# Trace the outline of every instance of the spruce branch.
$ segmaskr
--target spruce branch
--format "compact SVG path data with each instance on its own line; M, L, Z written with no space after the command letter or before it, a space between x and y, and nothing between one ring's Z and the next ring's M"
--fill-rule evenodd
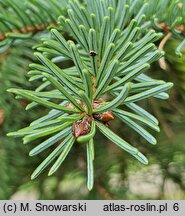
M58 1L52 0L41 1L39 0L30 1L26 0L0 0L0 41L0 46L10 46L14 41L18 39L25 40L32 38L36 34L44 31L48 28L52 26L57 26L57 19L61 14L65 14L67 3L67 1L63 0Z
M41 79L42 83L35 91L16 89L10 89L9 91L34 102L26 108L32 108L38 105L47 106L50 110L48 114L34 121L27 127L18 131L8 134L15 136L22 136L25 144L46 136L46 140L40 143L30 152L30 156L38 154L51 146L60 141L60 143L38 167L32 175L32 179L36 178L55 158L56 160L50 170L48 176L57 171L75 143L85 143L87 148L87 186L90 191L93 186L93 179L94 173L93 169L94 151L94 139L97 129L110 140L118 146L130 154L143 164L148 164L147 158L136 148L112 131L108 126L111 120L118 118L127 125L138 133L151 144L156 144L156 139L140 123L156 131L159 131L158 120L153 116L142 108L136 103L141 100L151 97L157 97L161 99L168 99L167 92L174 84L154 79L144 74L153 62L157 61L165 54L157 49L154 43L162 36L153 30L146 32L142 25L144 25L144 18L143 14L148 6L148 4L144 4L136 14L135 10L136 2L127 4L125 3L128 1L100 0L93 1L87 0L85 4L81 4L76 0L71 0L68 6L67 17L60 16L59 21L70 37L70 42L65 39L61 32L54 28L50 31L52 37L43 39L43 42L36 47L37 51L35 55L40 63L30 65L31 70L29 74L33 80ZM72 66L67 66L61 69L59 63L63 64L67 61L72 61ZM125 13L122 13L122 5ZM125 111L128 107L131 111ZM132 17L130 14L134 14L134 19Z

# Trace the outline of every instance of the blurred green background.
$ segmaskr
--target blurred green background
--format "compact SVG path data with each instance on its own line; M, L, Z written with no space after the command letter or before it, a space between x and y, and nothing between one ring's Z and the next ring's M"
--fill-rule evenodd
M148 144L139 136L123 124L116 120L111 123L110 127L120 135L130 142L135 144L149 158L149 166L143 166L126 153L110 142L102 136L97 135L95 145L95 183L94 188L90 193L86 187L86 152L84 144L76 143L73 149L57 173L51 177L47 177L47 172L42 173L35 181L30 181L30 175L48 153L42 154L36 157L29 157L28 153L33 148L33 144L23 145L21 139L17 138L7 138L6 133L16 130L28 125L31 121L46 113L47 109L40 107L29 111L25 111L25 107L28 102L25 100L15 100L13 96L5 91L11 87L18 87L32 89L37 86L37 82L28 83L29 76L25 75L28 70L28 64L34 60L32 53L31 47L35 42L28 40L23 44L16 44L0 55L0 199L185 199L185 110L185 51L181 57L175 56L175 49L180 41L170 39L165 46L167 70L161 70L158 63L152 66L148 73L153 77L173 82L175 87L170 91L170 99L166 101L153 98L149 100L142 101L142 107L156 116L160 121L161 132L155 135L158 141L157 146L152 146Z

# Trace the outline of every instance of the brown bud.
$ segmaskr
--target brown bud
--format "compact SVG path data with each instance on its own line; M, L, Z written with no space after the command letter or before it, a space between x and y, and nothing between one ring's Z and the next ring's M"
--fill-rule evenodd
M71 103L69 103L65 106L68 108L74 109L74 105Z
M184 33L185 31L185 27L182 25L178 25L180 26L176 26L175 29L181 33Z
M113 117L112 111L108 111L98 114L94 114L94 118L102 122L106 123L112 120L114 120L114 115Z
M92 108L95 109L101 106L101 104L105 101L101 98L93 100Z
M165 31L169 31L170 30L168 25L167 24L163 22L159 22L158 24L159 24L161 28Z
M68 108L74 109L75 108L73 104L71 103L69 103L65 106ZM83 107L83 102L82 102L78 100L76 100L77 103Z
M72 129L72 133L75 138L79 137L79 136L88 134L91 128L91 126L92 118L88 116L86 116L81 120L79 120L73 123Z

